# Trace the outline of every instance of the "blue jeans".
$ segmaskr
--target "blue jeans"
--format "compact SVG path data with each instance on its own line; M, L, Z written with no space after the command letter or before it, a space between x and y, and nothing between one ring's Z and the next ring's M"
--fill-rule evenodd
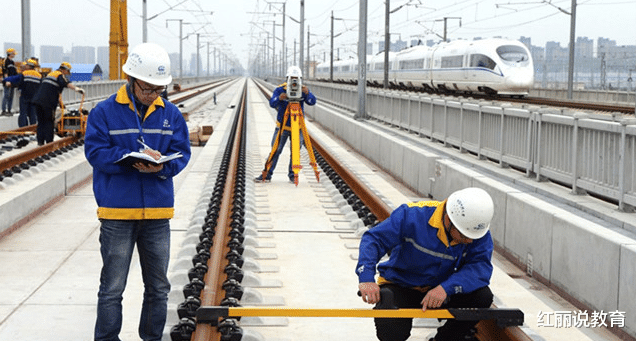
M2 104L2 111L7 111L7 112L11 111L13 100L14 93L14 89L15 88L11 87L4 86L4 94Z
M161 340L166 319L168 294L170 290L170 284L167 277L169 259L170 231L169 220L165 219L157 220L110 220L102 219L99 237L103 264L98 295L97 318L95 329L95 341L118 340L122 324L122 300L135 244L137 245L145 290L138 332L140 337L145 341L152 340Z
M283 130L277 149L275 153L272 158L272 163L267 175L267 179L271 179L273 173L278 161L278 159L287 141L291 136L291 132L288 130ZM292 168L292 163L290 155L290 160L288 168L288 179L294 179L294 174ZM280 128L277 127L274 132L272 139L271 145L273 146ZM302 135L301 140L302 142ZM290 148L291 150L291 143Z
M30 102L30 99L26 99L24 96L20 96L20 112L18 118L18 127L22 127L35 124L37 123L37 116L35 108Z

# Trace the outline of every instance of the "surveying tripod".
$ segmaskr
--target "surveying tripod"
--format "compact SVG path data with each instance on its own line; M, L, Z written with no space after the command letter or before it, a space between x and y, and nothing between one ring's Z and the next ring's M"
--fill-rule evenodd
M304 117L301 105L299 101L289 101L285 111L281 126L276 136L270 153L262 173L262 178L265 179L272 165L273 158L278 148L287 120L291 117L291 148L292 170L294 174L294 183L297 187L299 181L298 174L302 167L300 164L300 132L302 132L306 148L308 152L310 160L310 165L313 167L317 182L319 179L319 172L308 132L305 124Z

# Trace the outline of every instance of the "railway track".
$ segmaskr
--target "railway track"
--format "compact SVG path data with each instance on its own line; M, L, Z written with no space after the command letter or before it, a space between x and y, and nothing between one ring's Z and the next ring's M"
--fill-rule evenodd
M71 136L65 136L48 144L32 148L27 148L22 152L5 157L0 159L0 181L15 174L62 154L67 151L83 144L83 134L78 134ZM202 94L225 84L231 80L226 79L216 82L203 84L173 92L168 94L171 98L171 102L177 105ZM19 149L29 144L28 136L34 134L38 125L31 125L10 131L0 132L0 144L10 142L13 149Z
M196 254L192 256L192 268L187 272L190 282L184 286L183 292L185 299L178 307L179 323L171 328L171 337L173 341L204 341L241 340L243 331L238 320L234 318L224 318L220 320L197 320L203 316L196 313L202 307L218 306L229 307L240 307L239 301L245 292L241 284L243 276L243 241L246 237L245 218L246 202L246 140L248 107L246 103L247 85L242 92L241 104L235 110L230 136L225 147L209 202L206 216L202 225ZM351 206L366 226L372 226L390 215L390 208L351 172L315 140L311 138L317 162L325 176L322 181L331 181ZM482 321L478 326L478 339L483 340L532 340L518 327L499 328L493 321ZM259 85L260 90L267 99L271 95Z

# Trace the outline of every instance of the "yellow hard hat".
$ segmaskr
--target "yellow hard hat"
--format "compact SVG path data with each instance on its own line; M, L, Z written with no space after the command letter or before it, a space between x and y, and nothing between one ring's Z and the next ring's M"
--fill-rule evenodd
M34 68L38 67L38 63L37 62L35 59L29 59L26 61L26 65L28 65L34 67Z
M72 67L71 67L70 63L66 62L62 62L59 68L61 69L65 69L70 71Z
M7 54L7 55L12 54L16 54L16 50L13 48L9 48L6 50Z

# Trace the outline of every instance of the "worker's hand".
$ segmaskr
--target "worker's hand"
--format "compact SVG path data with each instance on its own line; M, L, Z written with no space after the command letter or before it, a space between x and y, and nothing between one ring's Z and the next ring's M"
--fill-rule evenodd
M421 302L423 311L426 311L427 308L439 308L443 304L447 297L447 295L445 291L441 285L438 286L428 291L425 296Z
M380 298L380 287L376 283L372 282L364 282L359 284L359 290L361 294L362 300L367 303L372 304L379 302Z
M11 87L11 82L6 81L5 84L6 87Z
M286 93L284 92L279 96L279 100L286 100L288 98Z
M309 92L309 91L308 87L303 85L302 87L302 91L304 94L308 94Z
M159 160L161 157L162 156L160 152L152 149L151 149L148 148L143 150L143 153L148 155L155 159L155 160Z
M137 169L139 172L144 173L155 173L161 171L163 168L163 164L160 164L156 165L148 163L139 162L134 164L133 163L133 167Z
M83 88L77 87L76 86L75 91L82 94L85 94L85 90Z

